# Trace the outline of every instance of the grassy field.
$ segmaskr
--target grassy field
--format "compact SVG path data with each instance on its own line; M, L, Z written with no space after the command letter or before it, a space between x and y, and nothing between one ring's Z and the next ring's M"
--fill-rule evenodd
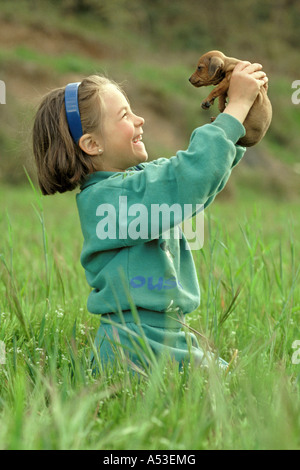
M22 187L0 187L0 204L7 209L0 217L1 238L0 327L1 354L0 375L0 449L163 449L300 449L300 352L296 342L300 337L299 325L300 315L299 270L300 230L297 204L258 198L254 193L226 204L217 200L205 214L205 241L203 249L194 253L202 292L201 308L187 317L187 325L205 336L211 348L231 363L230 374L220 373L213 365L203 370L192 366L180 372L176 364L152 364L139 378L120 363L116 370L105 369L95 378L91 372L89 356L99 319L86 311L88 288L79 260L82 240L73 193L41 199L29 185ZM207 343L199 334L199 342Z
M209 449L300 449L300 300L299 141L300 107L291 102L292 82L298 78L299 10L298 2L247 0L247 16L244 2L216 0L213 10L208 2L191 0L187 2L124 0L47 1L25 0L10 2L0 0L0 71L7 90L6 106L0 106L0 205L3 209L0 214L0 449L192 450ZM186 317L186 328L194 328L204 348L208 347L231 364L228 373L217 371L213 364L207 368L190 367L180 371L175 363L157 363L150 357L145 344L145 356L151 363L138 376L119 362L115 370L105 369L96 377L91 373L90 355L100 319L88 313L86 303L89 290L79 258L83 241L76 210L74 193L41 198L28 183L23 168L24 164L33 179L35 173L30 164L32 153L30 132L34 108L47 90L94 73L103 73L123 83L135 110L146 118L145 143L153 158L172 155L179 148L186 148L188 137L194 128L207 122L216 109L204 113L199 107L208 90L196 90L187 82L200 54L209 49L219 49L232 56L262 62L269 77L269 94L273 108L272 124L265 139L235 172L225 190L205 213L205 240L203 248L194 254L202 295L200 308Z

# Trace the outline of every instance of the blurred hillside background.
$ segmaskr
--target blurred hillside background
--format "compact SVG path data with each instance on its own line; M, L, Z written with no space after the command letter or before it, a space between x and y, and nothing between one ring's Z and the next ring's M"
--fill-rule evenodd
M130 97L133 109L146 118L144 138L151 158L168 157L187 147L190 134L194 128L210 121L210 116L218 114L216 103L210 111L201 110L201 101L209 92L208 88L194 89L187 80L195 68L199 56L210 49L219 49L229 56L262 63L269 78L269 94L273 107L273 120L268 134L260 144L248 150L242 164L238 166L221 198L235 197L248 190L250 195L259 192L281 199L299 198L300 162L300 105L292 103L292 82L300 79L300 0L217 0L210 2L203 0L129 0L22 0L10 1L0 0L0 79L6 83L6 104L0 104L0 184L28 185L24 170L24 165L35 181L35 175L32 157L31 132L34 112L42 96L51 89L82 78L92 73L103 73L123 84Z

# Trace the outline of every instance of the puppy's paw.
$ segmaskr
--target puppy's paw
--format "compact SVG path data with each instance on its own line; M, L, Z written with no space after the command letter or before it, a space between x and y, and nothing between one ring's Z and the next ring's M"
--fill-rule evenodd
M209 109L212 103L209 101L203 101L201 105L202 108L205 109Z

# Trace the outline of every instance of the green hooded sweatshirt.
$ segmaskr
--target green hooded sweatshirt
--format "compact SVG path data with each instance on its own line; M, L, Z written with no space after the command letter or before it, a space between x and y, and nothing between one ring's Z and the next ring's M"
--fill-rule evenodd
M243 125L233 117L227 114L220 114L214 122L195 129L191 136L187 151L178 151L176 155L168 159L162 158L130 168L123 172L109 172L101 171L90 174L80 188L81 192L76 197L84 241L81 257L81 262L85 270L87 281L92 289L88 298L87 308L93 314L115 313L131 309L132 301L137 308L164 313L190 313L200 305L200 294L197 274L189 244L181 228L182 219L190 217L209 205L224 187L234 167L244 155L246 149L235 144L246 133Z

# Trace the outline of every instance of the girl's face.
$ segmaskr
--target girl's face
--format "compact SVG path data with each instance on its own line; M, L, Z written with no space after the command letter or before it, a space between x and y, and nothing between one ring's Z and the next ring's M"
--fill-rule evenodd
M103 153L100 158L103 162L103 166L111 171L123 171L130 167L146 161L149 158L142 139L144 119L138 116L133 113L128 102L123 94L115 87L112 85L107 87L106 91L102 96L103 116L101 137Z

